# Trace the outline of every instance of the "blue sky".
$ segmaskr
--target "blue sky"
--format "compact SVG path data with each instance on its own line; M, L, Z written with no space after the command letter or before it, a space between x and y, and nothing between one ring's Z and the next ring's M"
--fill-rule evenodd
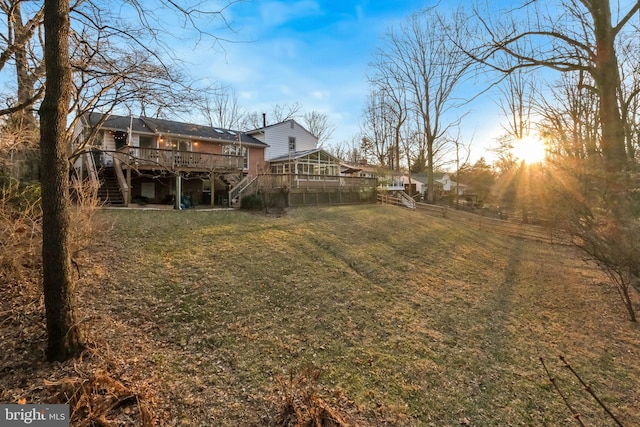
M359 1L298 0L291 1L255 0L236 4L225 13L236 33L226 35L237 42L223 44L224 51L199 50L191 51L185 45L183 54L197 76L233 86L241 106L250 111L268 112L272 105L300 103L304 112L316 110L326 113L336 130L329 144L351 139L359 130L361 113L368 93L367 75L374 52L386 30L400 22L411 13L435 3L415 0L403 1L363 0ZM464 137L475 141L474 157L479 157L485 149L480 140L489 141L497 135L498 123L470 113L465 120Z
M360 120L369 90L367 75L374 53L386 31L401 22L411 13L438 3L440 7L453 6L464 0L354 0L243 0L235 3L223 13L233 31L220 28L220 21L214 21L209 32L228 40L213 50L207 40L197 43L198 33L184 27L184 16L153 8L156 2L143 0L145 11L144 15L154 27L164 31L164 40L192 77L213 84L229 85L236 91L241 108L253 112L269 112L273 105L300 103L303 113L315 110L325 113L336 129L328 144L351 140L360 131ZM499 120L494 102L486 98L483 103L469 106L471 113L466 116L463 125L463 137L467 143L473 137L476 148L472 149L474 158L482 156L486 146L499 132ZM135 24L140 16L124 3L113 3L121 5L111 11L116 15ZM228 0L206 0L201 4L212 11ZM195 116L180 119L204 123L203 119Z

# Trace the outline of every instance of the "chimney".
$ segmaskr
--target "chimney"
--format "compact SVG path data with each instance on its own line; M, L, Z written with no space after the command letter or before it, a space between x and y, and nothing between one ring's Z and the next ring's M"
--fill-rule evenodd
M263 119L263 127L266 127L266 113L262 113Z

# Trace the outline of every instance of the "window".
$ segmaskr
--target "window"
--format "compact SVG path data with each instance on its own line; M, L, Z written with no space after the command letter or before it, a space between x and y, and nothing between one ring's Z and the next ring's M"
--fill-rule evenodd
M149 136L140 136L139 139L139 144L140 148L155 148L155 142L153 137Z
M223 149L223 154L225 155L242 156L244 161L243 166L244 169L248 169L248 151L246 147L241 147L237 145L225 145Z
M191 151L191 141L175 139L170 139L168 148L170 148L175 151Z
M289 151L291 152L296 151L296 138L294 137L289 137Z

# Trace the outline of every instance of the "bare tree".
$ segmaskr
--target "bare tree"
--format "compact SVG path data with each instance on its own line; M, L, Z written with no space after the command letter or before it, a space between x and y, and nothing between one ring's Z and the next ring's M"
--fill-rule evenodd
M374 86L374 91L378 91L384 94L383 100L387 103L387 109L388 117L385 118L390 124L393 131L393 138L394 162L391 166L395 171L400 171L400 155L403 127L409 115L409 111L407 103L407 90L404 80L399 78L396 68L396 64L388 62L384 50L379 50L377 61L370 65L373 69L373 74L369 78L370 83ZM407 160L409 165L411 164L410 147L405 147L405 152L409 158ZM408 138L404 140L405 145L414 139Z
M620 59L621 81L620 94L620 104L625 126L625 137L627 154L630 159L635 159L640 145L640 41L638 35L640 32L640 26L635 24L632 31L624 32L618 40L617 47L618 56Z
M540 95L534 105L540 119L537 125L540 134L547 142L550 154L557 159L561 158L572 157L580 159L595 159L599 156L598 149L598 142L600 138L600 132L598 116L598 104L597 95L592 91L588 89L589 84L583 84L584 79L589 77L581 73L564 73L559 80L549 85L550 90Z
M273 119L276 123L282 122L291 119L296 119L302 109L301 103L296 102L292 104L288 103L282 104L276 104L272 107L271 111L271 115Z
M316 110L306 113L302 117L303 123L309 132L318 138L319 145L321 146L329 140L330 140L335 130L335 125L332 124L326 114Z
M70 20L71 12L69 0L44 0L44 25L45 37L44 52L46 68L46 91L40 110L40 141L43 177L42 182L43 232L42 254L43 262L43 279L48 336L47 357L51 360L64 360L74 355L82 346L82 339L75 316L74 286L75 278L71 267L69 173L70 143L67 123L72 97L72 62L69 58L71 30ZM124 61L125 70L116 67L117 73L110 73L114 69L105 66L109 58L101 56L101 50L80 41L75 45L80 50L87 48L79 57L92 59L75 67L104 79L108 90L121 88L120 83L127 80L126 68L136 60ZM188 5L177 6L174 2L168 2L195 28L198 16L216 14ZM93 79L77 79L90 95L90 103L97 106L105 93L96 85L92 85ZM80 1L74 11L90 23L95 23L96 15L82 10ZM143 27L149 26L143 7L139 2L132 2L139 12ZM88 11L100 11L96 3L87 2ZM147 49L142 49L157 59L161 58ZM110 81L111 74L119 74L119 78ZM111 24L94 28L114 28ZM168 69L163 62L159 61L160 68ZM100 31L96 37L92 41L100 41ZM132 39L135 45L141 46L140 41ZM99 70L111 70L104 73ZM139 91L145 87L136 87Z
M13 59L15 65L15 72L17 87L16 93L8 98L6 108L0 110L0 115L17 114L19 122L27 121L26 126L35 127L35 117L33 113L32 106L42 98L44 89L39 80L43 77L44 71L42 56L37 52L41 51L42 41L40 37L35 37L41 28L44 11L44 5L39 5L35 8L29 8L23 13L23 4L29 5L22 0L7 0L0 3L0 12L5 15L7 24L6 33L2 34L3 49L0 53L0 71ZM25 22L24 14L31 16Z
M599 108L599 122L601 130L600 148L608 171L620 170L626 164L627 154L624 139L624 119L620 109L618 94L620 90L620 73L616 49L616 41L631 19L640 9L640 1L635 1L613 14L609 0L560 0L554 4L527 1L521 7L517 6L511 10L498 13L477 10L477 15L490 41L482 56L472 55L479 61L505 73L510 73L517 69L543 67L561 72L571 72L582 71L589 74L594 83L593 89L598 96ZM526 16L524 23L518 22L517 17ZM613 16L620 18L614 23ZM505 67L503 60L510 61Z
M523 70L517 69L508 75L499 88L501 96L497 102L508 122L502 126L506 133L501 140L501 150L508 150L507 156L511 159L514 142L521 144L526 142L526 137L530 136L531 128L531 118L533 106L532 97L535 87L531 76L526 74ZM522 211L522 222L529 223L529 214L531 190L531 182L527 179L529 175L525 169L529 167L523 160L511 163L506 176L501 176L509 190L503 198L503 203L514 204Z
M75 312L74 280L72 267L69 241L70 217L68 142L66 135L67 119L71 93L71 69L68 55L70 26L68 0L45 0L44 11L46 82L46 91L40 110L41 132L40 142L43 174L42 184L43 234L42 250L43 268L43 284L48 334L47 355L48 360L65 360L77 353L82 347L82 340Z
M483 13L477 9L476 15L490 41L483 55L475 55L476 59L500 72L509 74L519 69L542 69L560 72L564 76L554 99L544 99L543 133L555 143L551 174L557 179L547 182L554 214L574 236L579 247L608 273L623 297L631 319L636 320L628 286L640 273L637 268L638 251L635 242L639 233L636 192L639 187L635 171L637 167L632 107L637 100L638 86L634 83L637 67L635 44L639 33L632 20L640 10L640 1L613 4L608 0L559 0L545 3L528 1L507 11Z
M250 112L245 115L243 125L246 128L257 129L270 124L279 123L291 119L297 119L302 107L298 102L291 104L274 104L268 112L265 111L261 112Z
M200 103L200 110L209 126L218 127L225 129L239 129L244 119L244 114L240 108L235 90L228 87L216 88L211 96L203 96Z
M44 93L44 87L41 80L44 73L44 67L41 55L34 53L41 51L41 38L35 36L40 34L43 16L43 5L30 5L18 0L0 2L0 13L6 17L6 31L1 34L3 49L0 53L0 69L4 69L12 59L14 66L16 91L7 95L6 107L0 110L0 115L5 116L3 126L3 137L0 143L3 171L19 180L36 180L39 158L37 122L34 112ZM23 3L26 9L23 13Z
M393 81L402 83L402 87L406 91L408 104L418 120L426 150L426 156L428 180L428 201L435 202L434 169L438 143L444 143L446 134L449 128L457 123L459 119L449 119L445 114L458 104L452 94L464 77L472 63L462 48L468 41L463 30L466 19L461 9L446 16L432 8L412 15L396 30L389 30L385 36L383 45L378 54L376 63L385 65L385 74L393 72Z
M499 87L500 96L498 103L500 109L507 120L507 123L502 123L503 128L507 134L515 139L520 140L528 136L531 130L531 117L533 105L531 97L535 89L531 76L526 74L523 70L516 70L507 76L503 85Z
M358 134L352 137L351 141L344 140L327 146L325 148L328 152L337 158L352 163L358 163L366 158L361 151L361 138Z
M391 115L388 110L389 104L384 100L385 96L384 92L378 91L374 91L367 97L367 103L363 112L361 127L362 131L361 148L362 152L369 158L373 159L376 164L383 167L387 166L392 167L393 165L392 129L388 120Z

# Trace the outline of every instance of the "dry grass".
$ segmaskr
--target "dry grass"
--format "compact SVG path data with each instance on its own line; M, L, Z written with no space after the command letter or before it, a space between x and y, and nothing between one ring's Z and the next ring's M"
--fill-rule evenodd
M109 373L110 377L146 402L160 425L320 425L317 420L332 418L333 425L476 426L514 425L573 425L572 416L554 390L540 362L541 357L587 425L613 425L557 358L562 354L627 426L640 424L640 399L637 389L640 372L640 338L638 326L627 321L614 289L604 284L606 278L570 248L525 241L456 226L454 222L384 205L295 209L278 218L234 212L104 210L98 217L116 226L94 249L80 270L91 279L80 289L85 328L94 350L84 363ZM39 357L31 356L24 365L0 366L11 378L0 400L20 398L46 378L57 375L55 365L32 369ZM317 424L304 424L299 417L315 418ZM0 320L0 335L5 333L7 323ZM31 350L42 352L38 339Z

